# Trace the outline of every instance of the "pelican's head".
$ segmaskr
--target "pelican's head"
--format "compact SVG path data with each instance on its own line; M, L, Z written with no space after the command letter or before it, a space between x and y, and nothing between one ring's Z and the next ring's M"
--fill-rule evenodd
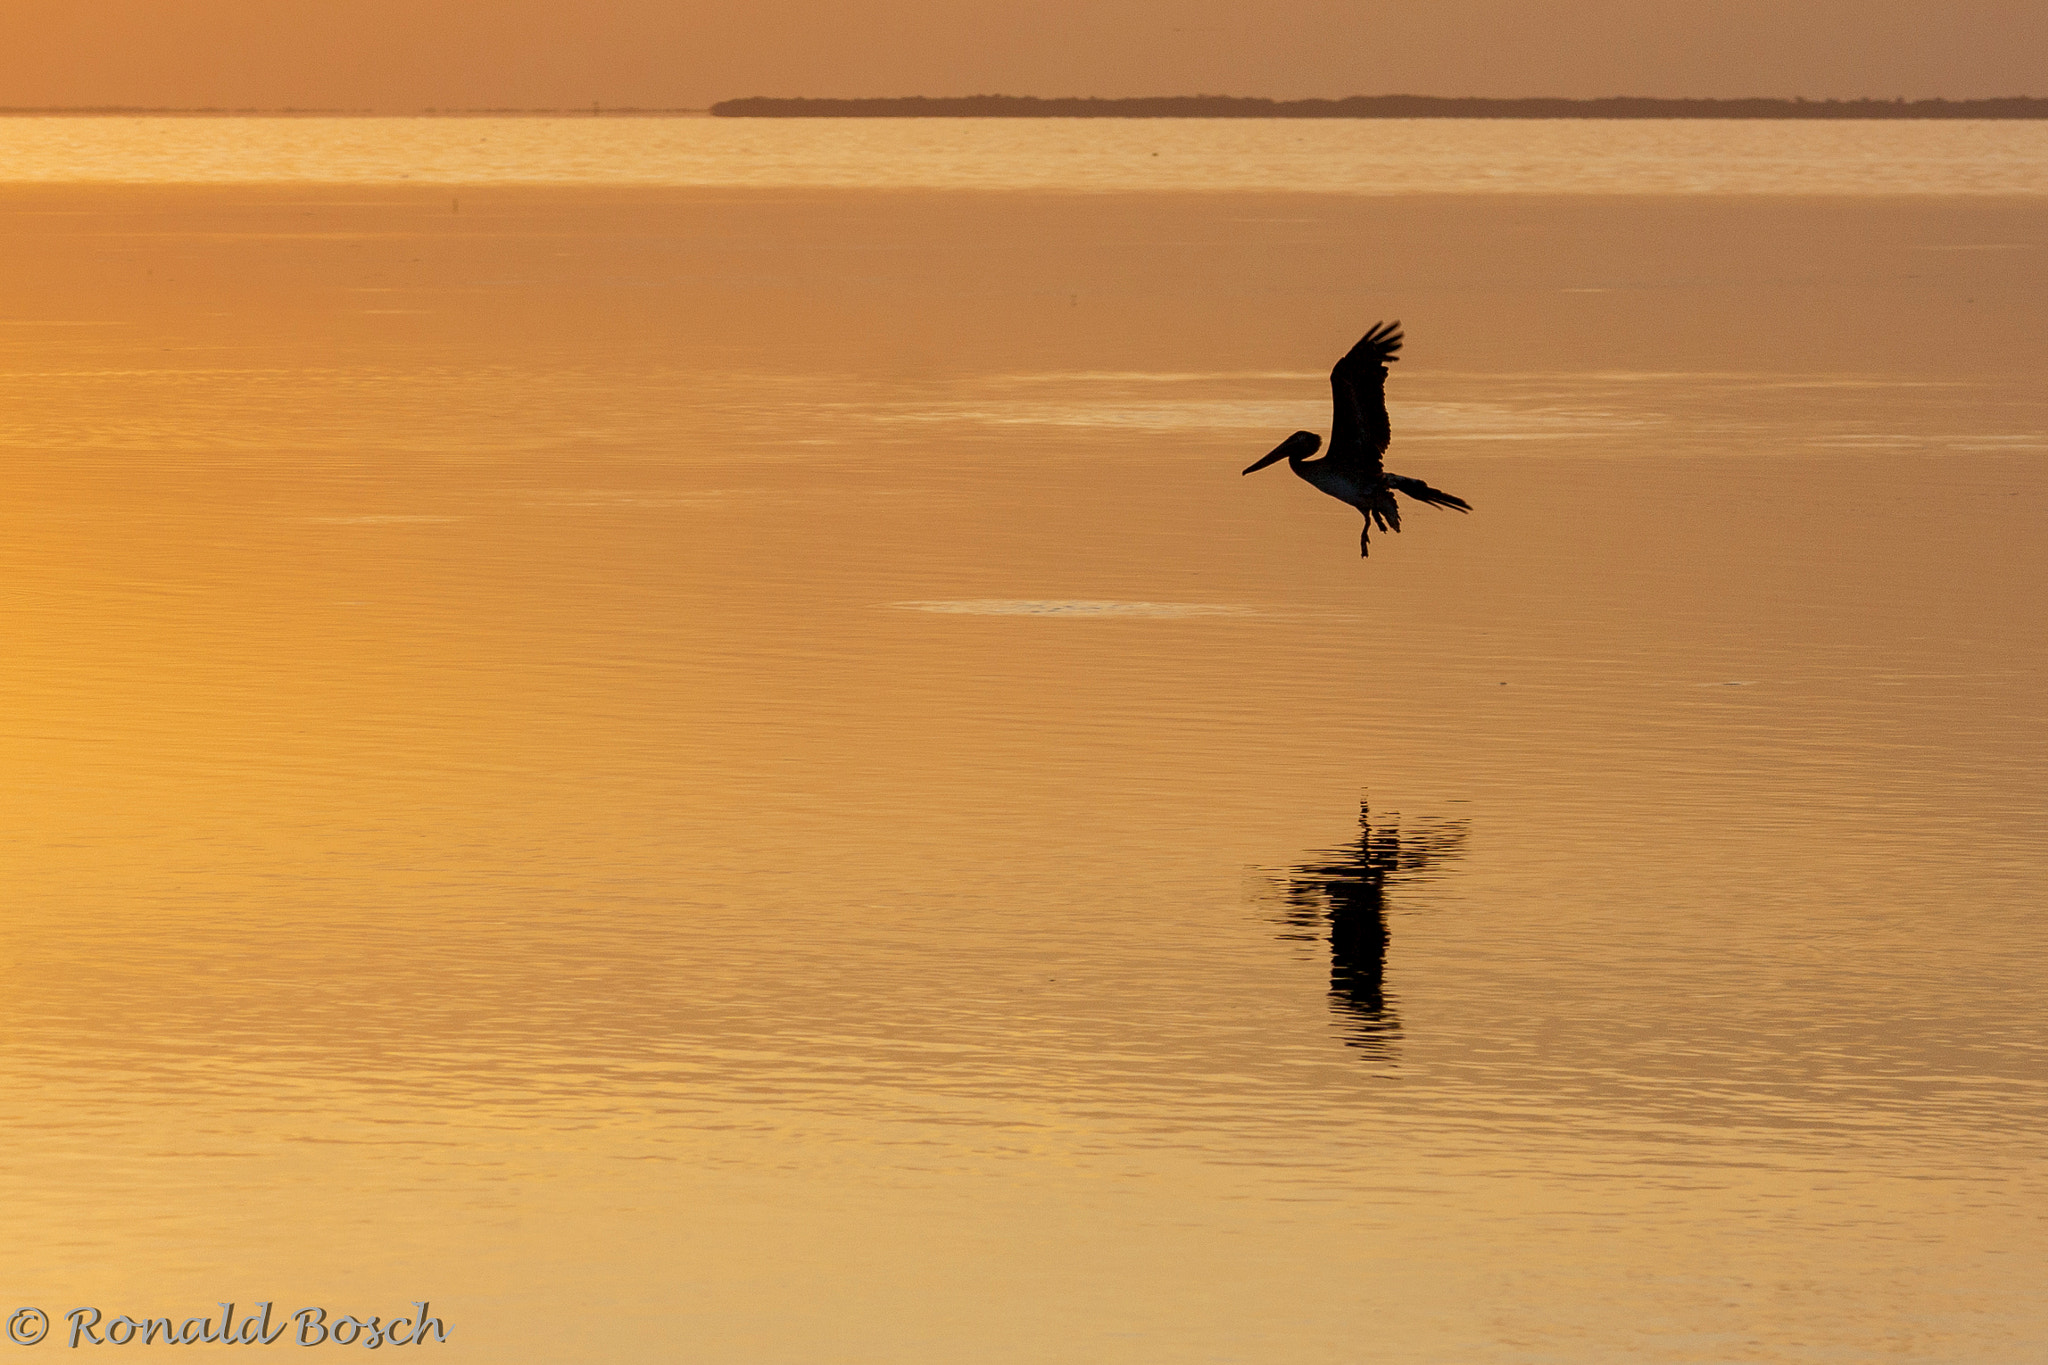
M1315 454L1321 445L1321 438L1316 433L1304 430L1295 432L1266 455L1241 472L1247 474L1266 467L1284 458L1301 459Z

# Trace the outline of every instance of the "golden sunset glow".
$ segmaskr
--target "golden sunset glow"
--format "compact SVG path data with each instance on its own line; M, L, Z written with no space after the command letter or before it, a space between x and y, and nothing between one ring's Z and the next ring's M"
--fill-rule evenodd
M433 1316L448 1360L756 1365L1437 1365L2028 1362L2041 1336L2043 743L2048 425L2048 121L935 120L410 116L423 107L700 104L749 93L2038 94L2039 7L1562 5L1044 8L248 6L42 8L0 50L0 105L377 107L379 117L0 117L0 609L5 655L0 1306L21 1359L248 1321L296 1359L315 1308L329 1356ZM1256 459L1298 430L1339 445L1330 368L1379 319L1406 331L1385 383L1389 468L1457 492L1470 516L1412 500L1360 558L1358 512Z

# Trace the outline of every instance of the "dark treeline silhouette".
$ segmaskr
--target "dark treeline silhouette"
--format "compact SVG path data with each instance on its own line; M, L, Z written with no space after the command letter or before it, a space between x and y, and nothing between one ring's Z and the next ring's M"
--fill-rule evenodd
M1397 95L1279 101L1261 98L1200 95L1117 99L979 95L974 96L841 99L751 97L718 102L709 112L722 117L1315 118L1722 119L2048 119L2048 98L2019 97L1961 100L1662 99L1645 97L1492 99Z
M1385 913L1389 882L1428 870L1460 852L1467 833L1462 823L1411 826L1404 831L1388 822L1375 826L1365 803L1361 802L1358 838L1288 870L1278 879L1285 908L1281 916L1284 937L1311 941L1327 936L1330 955L1330 1004L1349 1021L1348 1043L1383 1057L1400 1025L1385 993L1385 964L1390 937Z

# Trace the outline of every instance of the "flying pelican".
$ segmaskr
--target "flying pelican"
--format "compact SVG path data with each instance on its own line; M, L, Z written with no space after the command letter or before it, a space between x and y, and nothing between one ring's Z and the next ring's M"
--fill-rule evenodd
M1403 340L1399 322L1375 325L1332 369L1333 417L1329 452L1321 459L1309 460L1323 444L1316 432L1298 431L1242 472L1246 475L1286 458L1295 473L1321 491L1360 510L1367 517L1360 541L1362 557L1368 554L1372 526L1397 533L1401 528L1395 490L1426 504L1469 512L1471 505L1420 480L1386 472L1382 460L1392 437L1384 396L1388 365L1397 361Z

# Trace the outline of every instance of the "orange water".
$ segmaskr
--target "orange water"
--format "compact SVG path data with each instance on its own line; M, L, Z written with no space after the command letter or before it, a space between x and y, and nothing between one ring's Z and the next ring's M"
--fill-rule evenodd
M0 181L18 183L237 184L296 183L955 189L1111 192L1266 191L1392 195L1435 193L1671 194L2048 195L2048 123L2037 121L1512 120L734 119L703 117L269 117L56 116L0 118Z
M2039 200L530 189L18 186L0 194L0 539L7 653L3 1305L65 1310L195 1317L225 1300L391 1315L429 1299L461 1360L1013 1362L2035 1361L2043 1348L2043 872L2044 252ZM1368 322L1405 320L1389 465L1471 499L1470 518L1418 508L1361 563L1354 514L1279 470L1236 473L1294 426L1325 426L1324 369Z

